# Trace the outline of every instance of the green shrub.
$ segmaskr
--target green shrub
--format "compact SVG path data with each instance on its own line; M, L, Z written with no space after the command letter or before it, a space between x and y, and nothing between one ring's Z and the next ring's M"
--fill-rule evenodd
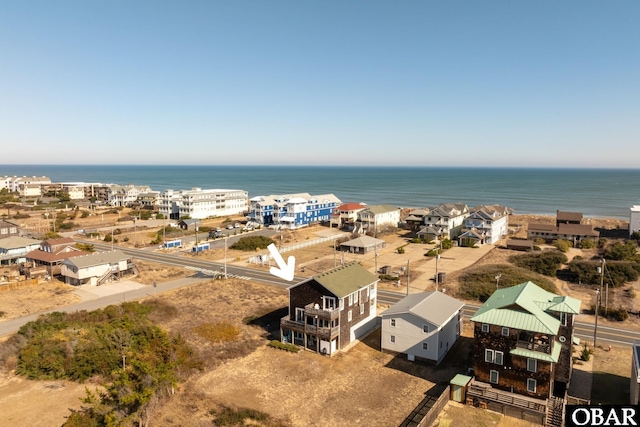
M545 239L541 238L536 238L532 241L536 244L541 245L539 244L543 244L545 243Z
M625 261L636 262L636 263L640 262L640 256L637 251L638 246L635 240L627 240L624 244L619 242L614 243L605 249L603 256L606 260Z
M458 297L465 299L477 300L484 303L496 290L496 276L500 273L499 288L506 288L526 282L531 281L547 291L555 293L557 291L553 281L544 276L526 269L507 264L496 264L477 267L470 267L462 274L458 280L459 284Z
M601 305L598 310L598 314L610 320L619 321L626 321L629 317L627 310L621 307L617 308L608 308L608 309ZM591 312L595 314L595 305L591 305Z
M275 340L273 340L269 342L268 346L278 349L296 353L300 351L300 347L294 344L287 343L283 343L279 341Z
M400 254L404 254L405 252L405 251L404 247L398 247L397 249L397 253Z
M568 261L567 257L563 253L554 251L546 251L539 253L533 253L510 256L509 261L519 267L525 268L547 276L555 276L560 266Z
M395 276L388 275L384 274L382 274L378 276L380 280L395 282L399 281L399 277Z
M638 263L623 261L611 261L606 263L604 277L602 277L602 273L597 270L602 267L601 261L594 261L575 259L569 263L568 273L570 282L588 285L599 285L602 280L614 287L619 287L628 282L635 282L640 276L640 264Z
M568 252L568 251L573 245L571 241L560 239L556 240L555 239L552 243L559 251L564 252Z
M452 240L448 239L444 239L443 241L442 239L441 245L442 249L450 249L454 246L454 242Z
M232 249L246 251L254 251L258 249L266 249L268 245L274 243L272 239L264 236L260 236L252 235L253 236L242 237L230 247Z
M589 361L592 353L592 350L588 349L586 342L583 346L583 350L581 352L580 359L584 361Z
M272 418L269 414L252 409L242 408L236 409L227 407L223 407L217 410L213 409L208 413L214 417L212 423L213 425L222 427L247 426L280 427L284 427L285 424Z
M580 248L583 249L591 249L595 247L597 245L596 244L595 240L589 238L585 238L580 241Z
M434 257L440 253L440 249L438 248L434 248L430 250L425 254L425 256L430 257Z
M417 238L412 238L410 241L410 243L419 244L424 243L424 242L421 238L415 237Z

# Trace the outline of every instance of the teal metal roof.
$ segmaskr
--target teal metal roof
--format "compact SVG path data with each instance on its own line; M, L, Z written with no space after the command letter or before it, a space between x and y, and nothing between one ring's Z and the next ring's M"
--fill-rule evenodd
M465 386L472 380L472 377L466 375L458 374L450 381L450 385Z
M515 348L510 350L510 354L539 360L547 362L557 363L558 361L561 349L561 345L555 344L553 347L551 354L544 353L521 348Z
M557 295L544 290L531 281L511 287L497 290L491 296L476 313L471 319L471 321L503 326L513 328L548 334L557 335L560 324L559 320L548 311L563 312L575 314L579 313L581 301L571 297Z

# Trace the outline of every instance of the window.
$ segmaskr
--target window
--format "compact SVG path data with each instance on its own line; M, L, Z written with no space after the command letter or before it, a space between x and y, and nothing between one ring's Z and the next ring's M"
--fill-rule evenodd
M336 308L336 300L334 297L324 296L323 297L323 309L328 310L332 310Z
M395 336L393 335L390 336L390 341L391 343L395 343Z
M505 336L509 336L509 328L507 327L502 327L501 334L501 335Z
M428 333L429 332L429 328L428 325L423 325L423 331L424 333Z
M390 319L390 326L395 327L396 325L396 319Z
M495 370L490 370L490 383L497 384L498 384L499 378L499 372Z
M428 350L428 344L427 342L423 342L422 345L423 350Z
M360 305L360 315L363 315L364 313L364 303Z
M341 311L344 310L344 300L342 297L339 302L339 306Z
M503 353L504 352L487 349L485 351L485 362L499 364L499 365L503 365Z
M348 305L351 306L353 305L353 294L352 294L348 296Z
M352 320L352 310L349 310L348 313L348 321L351 322Z
M487 324L482 324L481 328L482 332L486 333L489 332L489 325Z
M359 300L359 291L358 291L354 293L353 303L357 305Z
M560 321L562 326L567 326L567 321L568 316L567 313L560 313Z
M527 361L527 370L530 372L537 372L537 360L535 359L528 358Z
M534 379L529 378L528 380L527 378L527 390L528 392L535 393L536 391L537 381Z

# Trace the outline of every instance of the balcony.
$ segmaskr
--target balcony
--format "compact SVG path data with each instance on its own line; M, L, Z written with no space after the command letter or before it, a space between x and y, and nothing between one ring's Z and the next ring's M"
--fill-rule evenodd
M540 340L530 341L523 341L519 340L516 344L516 348L520 348L533 351L547 354L551 354L551 347L549 343Z
M320 319L333 320L338 319L340 311L339 308L331 309L325 309L318 307L316 309L316 304L311 303L304 307L305 315L311 317L316 317Z
M288 315L281 319L280 327L292 330L293 331L313 335L323 339L331 341L332 340L340 335L340 330L339 326L331 328L327 327L320 327L293 320L292 321Z

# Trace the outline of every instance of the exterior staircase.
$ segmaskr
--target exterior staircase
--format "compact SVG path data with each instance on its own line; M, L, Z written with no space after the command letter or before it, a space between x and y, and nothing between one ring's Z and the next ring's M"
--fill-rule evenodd
M547 401L546 422L546 426L557 427L561 427L563 422L564 414L564 400L560 398L556 397L550 397Z

